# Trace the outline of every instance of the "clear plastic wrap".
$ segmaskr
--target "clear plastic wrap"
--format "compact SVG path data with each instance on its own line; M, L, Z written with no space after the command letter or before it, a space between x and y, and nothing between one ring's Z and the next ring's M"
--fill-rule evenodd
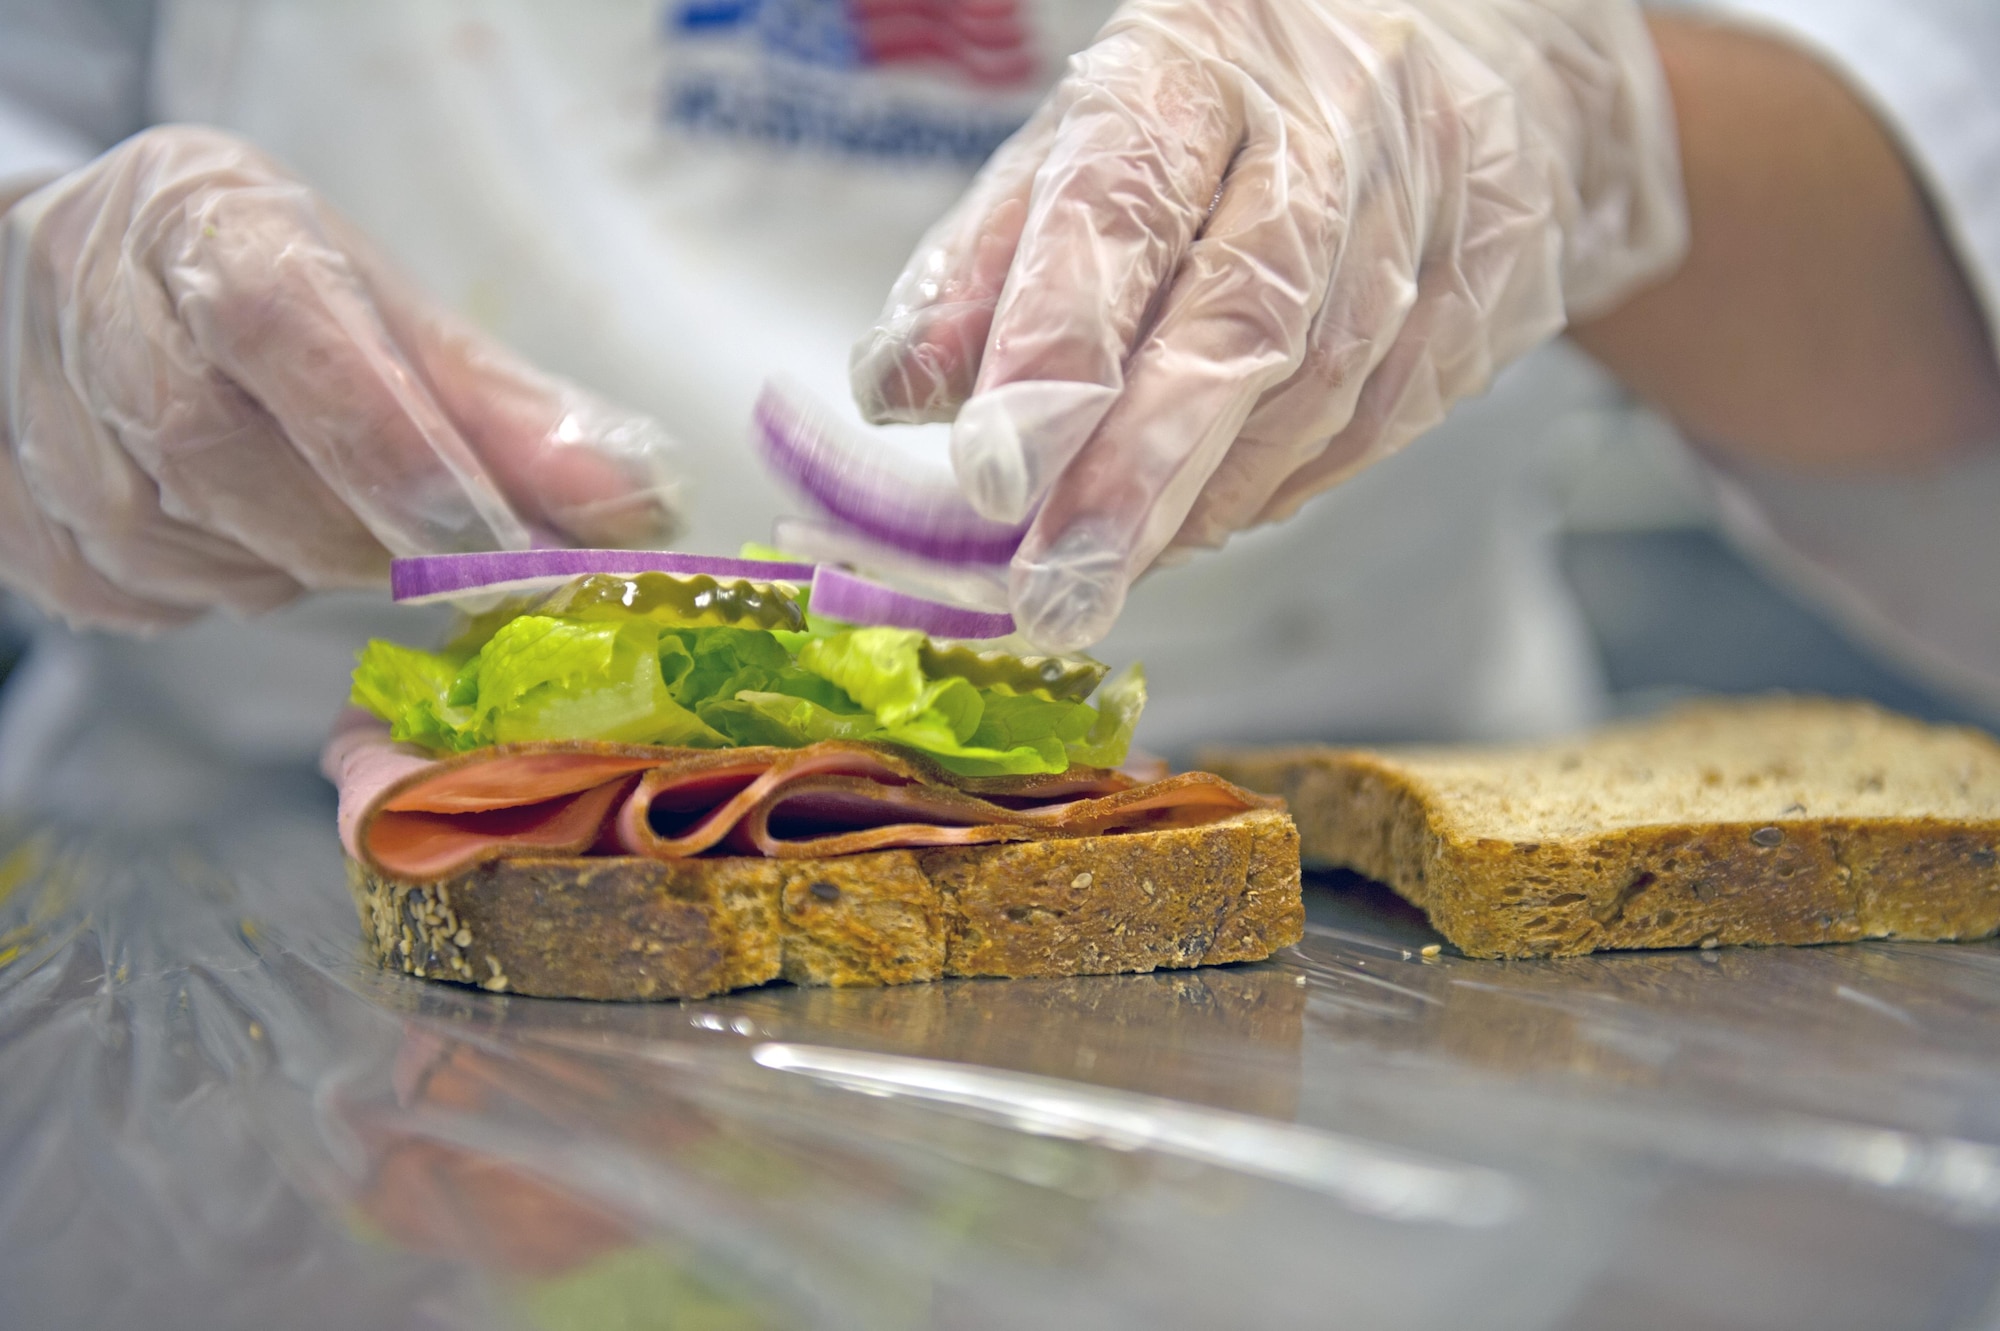
M1348 1326L1374 1328L1988 1327L2000 1323L2000 952L1987 944L1645 954L1506 964L1424 954L1425 926L1372 888L1314 886L1307 940L1263 966L1056 981L963 981L880 990L767 989L682 1005L588 1005L495 995L383 974L361 956L323 788L267 773L228 803L228 826L142 841L15 823L0 843L0 1327L573 1328Z

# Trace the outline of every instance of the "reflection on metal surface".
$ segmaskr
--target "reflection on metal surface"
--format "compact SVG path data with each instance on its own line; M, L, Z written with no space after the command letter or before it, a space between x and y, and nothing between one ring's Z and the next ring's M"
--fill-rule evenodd
M831 1043L911 1054L1110 1087L1283 1120L1296 1116L1307 991L1295 976L1267 966L1160 971L1118 979L1083 977L1013 981L973 980L881 990L772 988L727 999L731 1028L762 1039Z
M1091 1142L1122 1151L1154 1150L1319 1191L1360 1212L1402 1222L1479 1226L1500 1223L1520 1209L1517 1189L1495 1171L1430 1162L1319 1131L1150 1098L924 1060L774 1043L757 1046L751 1057L761 1066L804 1075L860 1094L906 1097L983 1113L1027 1134Z
M2000 1303L2000 945L1904 946L1644 954L1505 964L1426 955L1423 923L1362 887L1313 891L1308 938L1269 964L1186 973L840 990L765 989L692 1004L596 1005L487 994L388 975L364 961L317 788L247 792L224 825L170 846L30 829L0 830L0 939L0 1269L0 1326L622 1328L1195 1327L1332 1324L1395 1329L1993 1328Z
M1839 1124L1793 1120L1778 1123L1770 1144L1777 1158L1789 1164L1839 1175L1864 1185L1907 1194L1941 1206L1952 1218L1968 1221L2000 1220L2000 1149L1951 1137L1929 1137L1883 1129L1858 1129Z

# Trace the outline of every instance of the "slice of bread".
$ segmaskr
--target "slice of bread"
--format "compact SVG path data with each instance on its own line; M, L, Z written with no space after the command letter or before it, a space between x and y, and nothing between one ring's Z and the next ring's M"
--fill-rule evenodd
M1367 751L1312 748L1207 753L1203 765L1244 787L1284 795L1297 819L1306 863L1347 867L1384 882L1421 908L1452 943L1474 957L1516 957L1713 944L1808 944L1891 937L1926 940L1983 938L2000 929L2000 742L1977 730L1929 726L1862 703L1771 697L1703 703L1567 741L1525 746Z
M732 857L664 861L633 857L552 857L499 859L437 884L409 884L383 878L350 860L349 876L370 950L384 966L499 991L592 999L688 999L782 979L805 985L889 985L954 976L1054 976L1145 971L1262 959L1303 936L1298 833L1285 813L1257 809L1207 826L1102 836L796 860Z

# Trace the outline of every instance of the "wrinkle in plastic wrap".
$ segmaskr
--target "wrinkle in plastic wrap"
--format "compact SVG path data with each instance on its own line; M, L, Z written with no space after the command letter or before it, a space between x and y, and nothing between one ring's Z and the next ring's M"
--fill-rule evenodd
M1325 1325L1383 1328L2000 1327L2000 950L1985 944L1664 953L1511 964L1422 954L1433 935L1374 888L1313 886L1307 940L1266 965L1059 981L958 981L881 990L766 989L683 1005L588 1005L491 994L385 974L361 955L323 791L274 779L233 805L233 830L141 841L15 823L0 841L0 1327L956 1328Z

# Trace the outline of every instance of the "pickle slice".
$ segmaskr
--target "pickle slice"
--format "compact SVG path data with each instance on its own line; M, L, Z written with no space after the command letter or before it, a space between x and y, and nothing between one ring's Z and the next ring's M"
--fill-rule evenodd
M1045 656L1022 657L999 651L978 651L962 644L939 645L927 641L920 649L920 665L931 679L963 678L977 687L1005 686L1019 695L1042 690L1055 700L1082 701L1090 695L1108 672L1107 665L1088 658Z
M805 615L795 595L780 584L710 577L647 572L630 575L594 574L575 579L547 595L534 609L535 613L586 620L605 620L638 615L672 628L724 626L757 629L799 631L805 627Z

